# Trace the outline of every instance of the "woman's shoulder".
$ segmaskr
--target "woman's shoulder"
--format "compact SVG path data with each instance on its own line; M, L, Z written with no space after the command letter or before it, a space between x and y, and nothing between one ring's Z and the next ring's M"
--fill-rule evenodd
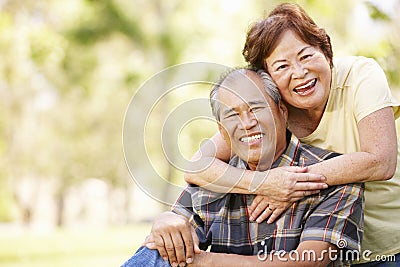
M362 77L368 77L371 73L382 72L382 68L379 65L373 58L369 58L362 56L348 56L346 57L338 57L333 59L334 65L333 74L336 78L336 85L342 88L351 85L352 82L354 82L353 78L357 78L358 81Z
M334 67L338 69L338 70L347 69L351 68L355 66L359 66L360 67L366 65L366 66L371 65L378 65L378 64L375 60L375 59L362 56L345 56L343 57L334 57L333 59Z

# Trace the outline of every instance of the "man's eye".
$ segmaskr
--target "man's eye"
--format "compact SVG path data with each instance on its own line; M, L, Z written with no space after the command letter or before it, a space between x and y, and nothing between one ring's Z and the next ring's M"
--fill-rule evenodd
M231 113L225 116L227 117L224 118L232 118L237 116L239 114L237 113Z
M258 107L253 107L249 110L252 112L255 112L263 110L265 107L260 106Z

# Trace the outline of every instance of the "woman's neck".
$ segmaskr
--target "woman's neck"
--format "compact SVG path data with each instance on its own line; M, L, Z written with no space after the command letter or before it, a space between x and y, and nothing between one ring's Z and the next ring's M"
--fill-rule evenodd
M308 136L316 130L320 122L324 112L325 108L313 110L309 109L301 109L287 105L289 114L288 121L288 128L296 137L300 138Z

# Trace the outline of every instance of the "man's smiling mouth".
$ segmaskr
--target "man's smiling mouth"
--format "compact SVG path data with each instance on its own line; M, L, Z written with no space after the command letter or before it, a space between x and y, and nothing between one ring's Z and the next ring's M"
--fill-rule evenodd
M241 142L248 143L261 139L264 135L265 134L259 133L261 134L257 134L250 136L241 137L240 140Z

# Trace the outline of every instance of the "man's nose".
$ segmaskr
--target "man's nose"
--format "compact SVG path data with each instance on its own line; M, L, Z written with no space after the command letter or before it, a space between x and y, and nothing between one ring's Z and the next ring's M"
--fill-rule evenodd
M250 129L257 125L258 122L256 117L254 113L252 112L245 112L241 117L241 127L246 130Z

